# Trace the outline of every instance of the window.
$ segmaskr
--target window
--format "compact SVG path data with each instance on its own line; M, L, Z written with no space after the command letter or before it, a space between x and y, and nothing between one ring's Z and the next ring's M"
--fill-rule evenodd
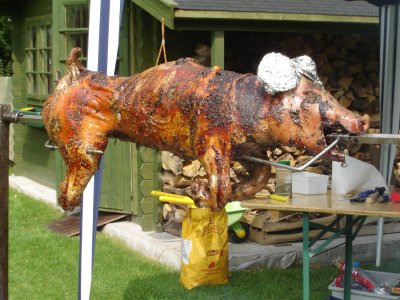
M33 105L40 105L53 90L52 63L51 57L52 41L52 30L50 22L42 21L35 22L28 22L27 29L27 48L25 49L26 59L26 76L27 84L28 104Z
M64 62L68 56L71 49L75 47L80 47L82 50L82 55L86 55L88 47L88 37L89 15L89 11L87 2L79 4L70 4L66 3L63 7L63 11L60 31L63 36L63 48L59 50L62 57L61 61ZM84 63L86 61L86 57L82 57L81 59Z

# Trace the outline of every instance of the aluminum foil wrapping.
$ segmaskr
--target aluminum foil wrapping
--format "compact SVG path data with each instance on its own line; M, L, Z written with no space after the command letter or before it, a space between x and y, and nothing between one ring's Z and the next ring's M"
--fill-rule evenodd
M299 83L300 77L296 69L296 65L288 57L281 54L272 52L265 55L261 61L258 67L257 74L258 78L263 82L265 90L270 94L274 94L278 92L287 91L294 88Z
M301 74L318 84L322 86L322 84L318 77L315 62L309 57L304 55L293 59L291 59L284 55L272 52L265 55L258 66L257 74L258 78L262 81L265 89L268 93L272 95L276 93L290 90L297 86L300 81Z
M304 56L300 56L293 59L292 60L296 67L296 71L301 74L302 74L311 80L318 84L322 86L322 83L319 78L317 74L316 64L315 63L309 56L303 55Z

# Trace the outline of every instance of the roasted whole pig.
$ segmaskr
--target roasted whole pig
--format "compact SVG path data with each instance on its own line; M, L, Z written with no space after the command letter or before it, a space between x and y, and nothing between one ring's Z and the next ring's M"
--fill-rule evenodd
M369 125L368 116L361 117L341 106L330 93L303 75L295 88L272 95L268 94L257 76L249 74L240 74L223 70L218 67L209 68L202 66L191 59L182 59L157 66L131 77L106 76L102 73L87 71L79 61L79 49L73 49L67 62L68 74L60 80L53 95L46 101L43 111L44 124L51 139L59 148L67 167L66 177L61 185L60 205L64 209L71 209L80 203L81 195L89 180L97 169L102 154L87 154L88 149L105 151L109 138L115 138L162 150L167 150L184 159L190 160L199 159L208 175L208 187L196 181L192 187L195 199L215 210L221 209L228 201L249 198L264 187L269 180L270 166L255 164L249 168L250 180L230 187L230 162L244 155L260 156L266 148L276 145L296 146L317 154L327 146L325 134L338 130L352 134L364 133ZM332 152L330 159L339 159L338 155Z

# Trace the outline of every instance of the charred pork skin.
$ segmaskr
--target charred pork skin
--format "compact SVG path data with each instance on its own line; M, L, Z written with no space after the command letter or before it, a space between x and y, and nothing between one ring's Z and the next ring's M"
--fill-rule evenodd
M62 208L68 210L80 204L81 193L98 167L101 154L87 154L88 149L105 151L109 137L137 143L155 149L169 151L184 159L190 160L199 159L208 175L208 187L197 182L193 184L196 199L204 202L214 210L221 210L228 201L249 198L261 189L267 183L270 173L270 166L259 165L249 168L250 180L231 187L229 174L231 162L244 154L258 156L268 147L276 145L296 146L317 153L326 147L325 133L338 129L351 134L360 134L366 131L369 125L368 116L361 117L341 106L330 93L314 82L302 76L298 85L290 91L268 94L257 76L249 74L239 74L223 70L218 67L209 68L202 66L191 59L181 59L154 67L132 77L107 76L102 73L87 71L79 61L79 49L73 49L67 62L68 74L60 80L53 95L48 98L43 108L43 118L46 129L52 141L58 146L67 167L66 177L61 184L61 195L59 201ZM331 158L338 159L337 154L331 153Z

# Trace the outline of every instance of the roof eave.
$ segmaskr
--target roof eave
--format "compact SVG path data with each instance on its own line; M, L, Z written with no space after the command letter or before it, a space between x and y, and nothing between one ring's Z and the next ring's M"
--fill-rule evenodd
M134 3L146 11L150 14L155 18L160 21L164 18L165 25L171 29L174 29L174 9L178 5L175 1L171 0L150 1L146 0L132 0Z
M379 24L379 16L350 16L336 15L314 14L281 13L261 12L245 12L223 11L186 10L174 8L174 18L189 19L206 19L223 20L221 19L230 20L242 20L265 21L291 21L314 22L344 23L352 23L375 24Z

